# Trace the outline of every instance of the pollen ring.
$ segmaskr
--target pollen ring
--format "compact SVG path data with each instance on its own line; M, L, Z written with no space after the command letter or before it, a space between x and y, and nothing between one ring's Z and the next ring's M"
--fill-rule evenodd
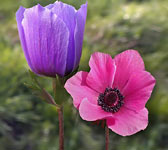
M115 88L113 89L108 87L108 88L105 89L104 93L100 93L99 97L98 98L98 105L101 106L104 111L113 113L118 112L121 107L124 103L124 100L123 102L124 97L117 88Z

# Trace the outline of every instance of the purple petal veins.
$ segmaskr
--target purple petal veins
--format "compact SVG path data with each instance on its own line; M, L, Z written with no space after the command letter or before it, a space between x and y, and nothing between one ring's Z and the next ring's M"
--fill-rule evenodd
M30 66L31 70L37 74L42 75L53 77L57 74L57 75L64 76L72 72L79 64L80 59L81 55L84 31L85 24L87 11L87 4L82 5L78 11L73 7L69 5L65 4L61 2L56 2L53 4L51 4L45 7L43 7L39 4L31 8L26 9L22 7L17 11L16 16L18 27L19 34L23 50L27 61L29 66ZM77 25L79 21L79 13L82 20L80 20L80 25Z

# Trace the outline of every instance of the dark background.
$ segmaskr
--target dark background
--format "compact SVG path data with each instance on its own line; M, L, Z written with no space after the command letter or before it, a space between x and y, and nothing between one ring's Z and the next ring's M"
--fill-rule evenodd
M147 129L129 137L122 137L110 131L110 150L168 150L168 0L88 0L88 14L83 48L83 52L79 70L89 71L88 64L89 57L93 51L100 51L110 53L112 57L126 49L137 49L140 53L145 61L146 69L154 75L157 81L153 94L147 104L149 111L149 124ZM15 13L21 4L25 7L30 7L39 3L44 6L55 1L52 0L0 0L0 150L58 150L58 115L55 108L45 103L39 98L32 94L32 90L23 85L31 82L28 72L28 67L26 62L20 45L15 17ZM58 94L63 95L58 101L64 101L65 105L65 110L64 114L65 120L65 150L105 150L104 139L104 129L100 126L94 125L90 122L85 122L79 117L78 112L72 107L72 100L69 95L64 96L61 90ZM40 82L52 95L52 88L51 79L39 77ZM65 1L66 2L73 5L77 8L85 1L79 0Z

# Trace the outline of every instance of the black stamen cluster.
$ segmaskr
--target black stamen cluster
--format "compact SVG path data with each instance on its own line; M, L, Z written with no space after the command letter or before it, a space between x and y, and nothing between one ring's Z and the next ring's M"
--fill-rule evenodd
M113 113L118 112L120 108L124 103L123 99L125 98L123 96L117 88L111 89L113 88L106 88L104 93L101 93L99 96L98 101L98 105L101 106L104 111L108 112L112 112ZM110 92L112 92L112 91L116 93L118 97L118 101L116 105L114 106L110 106L106 104L104 100L106 95Z

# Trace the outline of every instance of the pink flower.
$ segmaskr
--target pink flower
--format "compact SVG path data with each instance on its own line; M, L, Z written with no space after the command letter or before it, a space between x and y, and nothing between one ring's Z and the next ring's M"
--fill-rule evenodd
M144 63L141 57L137 51L133 50L127 50L118 55L113 59L112 59L110 55L98 52L92 54L89 64L91 69L89 73L84 71L79 72L71 78L66 82L65 87L68 92L73 98L73 104L79 111L81 118L88 121L105 120L108 127L113 131L120 135L125 136L131 135L136 133L141 130L143 130L147 127L148 121L148 111L145 107L146 103L150 97L155 84L155 79L149 72L145 71Z

